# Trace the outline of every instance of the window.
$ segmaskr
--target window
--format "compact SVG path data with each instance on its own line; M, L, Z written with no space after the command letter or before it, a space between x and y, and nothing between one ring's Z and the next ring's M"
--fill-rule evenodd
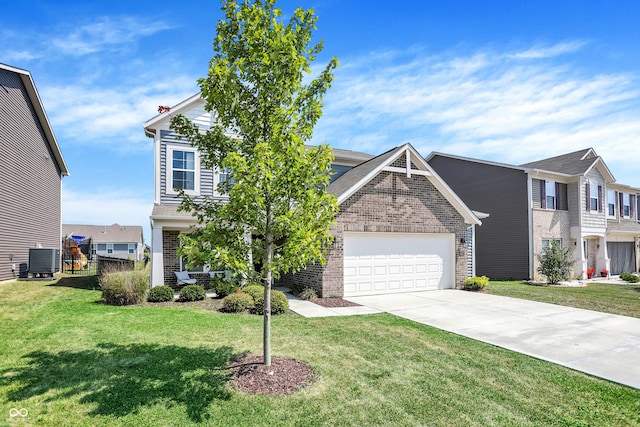
M197 150L182 146L167 146L167 193L174 193L181 189L186 193L192 195L197 195L199 192L199 158Z
M174 189L195 190L195 153L183 151L173 150L173 157L172 186Z
M622 199L623 203L623 207L622 211L625 218L629 218L631 214L630 194L626 193L624 193Z
M545 181L546 204L546 208L555 210L557 208L556 199L557 201L556 188L556 183L553 181Z
M613 190L608 190L607 195L607 204L608 208L607 213L609 217L615 217L615 191Z
M113 244L106 244L106 250L108 254L112 254L113 252Z
M561 239L553 238L543 238L542 241L542 247L543 249L550 246L554 242L556 243L558 247L561 247Z
M128 253L130 254L134 254L135 252L135 250L136 244L129 243L128 246Z
M598 204L599 199L598 190L602 187L594 185L590 185L590 195L589 193L590 200L590 210L593 211L598 211L599 209L599 202Z

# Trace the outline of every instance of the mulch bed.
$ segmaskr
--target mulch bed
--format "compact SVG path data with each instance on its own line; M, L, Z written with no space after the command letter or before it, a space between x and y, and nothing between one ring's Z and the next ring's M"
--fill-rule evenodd
M359 306L359 304L345 300L339 297L325 298L314 297L308 300L311 302L320 305L324 307L332 308L345 307L350 307Z
M272 357L270 366L263 365L263 356L249 356L230 365L232 373L232 383L237 390L249 394L259 394L271 396L290 395L302 387L311 383L315 378L315 374L307 363L292 359Z

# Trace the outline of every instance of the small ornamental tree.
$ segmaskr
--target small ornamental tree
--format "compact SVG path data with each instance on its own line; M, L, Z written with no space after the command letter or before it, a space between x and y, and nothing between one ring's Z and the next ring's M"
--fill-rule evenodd
M572 257L570 248L562 248L554 239L548 246L544 247L541 253L537 255L538 261L539 261L538 272L545 276L550 284L555 284L563 280L568 280L571 274L571 270L575 262Z
M338 209L335 197L326 193L331 173L332 152L327 145L311 148L305 146L321 113L323 95L330 86L337 61L334 57L313 80L304 84L305 75L310 73L310 65L322 48L322 42L309 46L317 18L312 10L296 9L286 25L280 21L281 11L275 7L275 0L246 0L239 5L233 0L225 0L223 7L226 18L218 22L213 57L210 62L208 77L199 80L202 96L216 123L204 132L184 116L175 116L170 126L200 151L203 166L227 173L227 180L218 185L217 191L229 197L224 201L207 198L190 198L183 191L181 209L192 212L201 225L192 233L182 236L180 253L193 264L219 266L231 269L250 281L255 274L264 285L264 364L271 365L270 345L271 283L285 273L298 271L311 262L324 262L324 252L333 239L328 230ZM261 267L254 273L254 263Z

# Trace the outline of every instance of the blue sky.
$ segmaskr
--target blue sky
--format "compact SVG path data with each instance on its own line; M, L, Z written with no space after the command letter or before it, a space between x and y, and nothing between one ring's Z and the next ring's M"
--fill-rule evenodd
M638 164L640 149L640 3L634 0L436 1L287 0L278 2L286 17L297 6L314 8L319 17L317 37L324 39L325 48L315 65L318 70L334 55L340 60L333 86L325 97L324 115L317 126L312 143L326 142L335 147L378 154L409 141L424 155L437 151L507 163L518 164L589 147L602 156L619 183L640 187ZM0 14L0 62L31 71L71 174L63 180L63 223L142 225L149 240L149 217L153 202L153 142L144 135L142 123L156 115L158 105L174 105L197 92L196 78L205 77L217 20L221 18L220 3L214 0L170 1L17 1L5 3Z

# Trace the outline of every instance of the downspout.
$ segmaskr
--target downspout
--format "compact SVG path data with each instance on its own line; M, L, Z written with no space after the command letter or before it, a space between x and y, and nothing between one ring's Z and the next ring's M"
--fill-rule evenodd
M532 192L532 178L529 172L525 172L527 179L527 199L528 231L528 244L529 248L528 252L529 260L529 279L532 280L534 279L534 253L533 230L533 215Z

